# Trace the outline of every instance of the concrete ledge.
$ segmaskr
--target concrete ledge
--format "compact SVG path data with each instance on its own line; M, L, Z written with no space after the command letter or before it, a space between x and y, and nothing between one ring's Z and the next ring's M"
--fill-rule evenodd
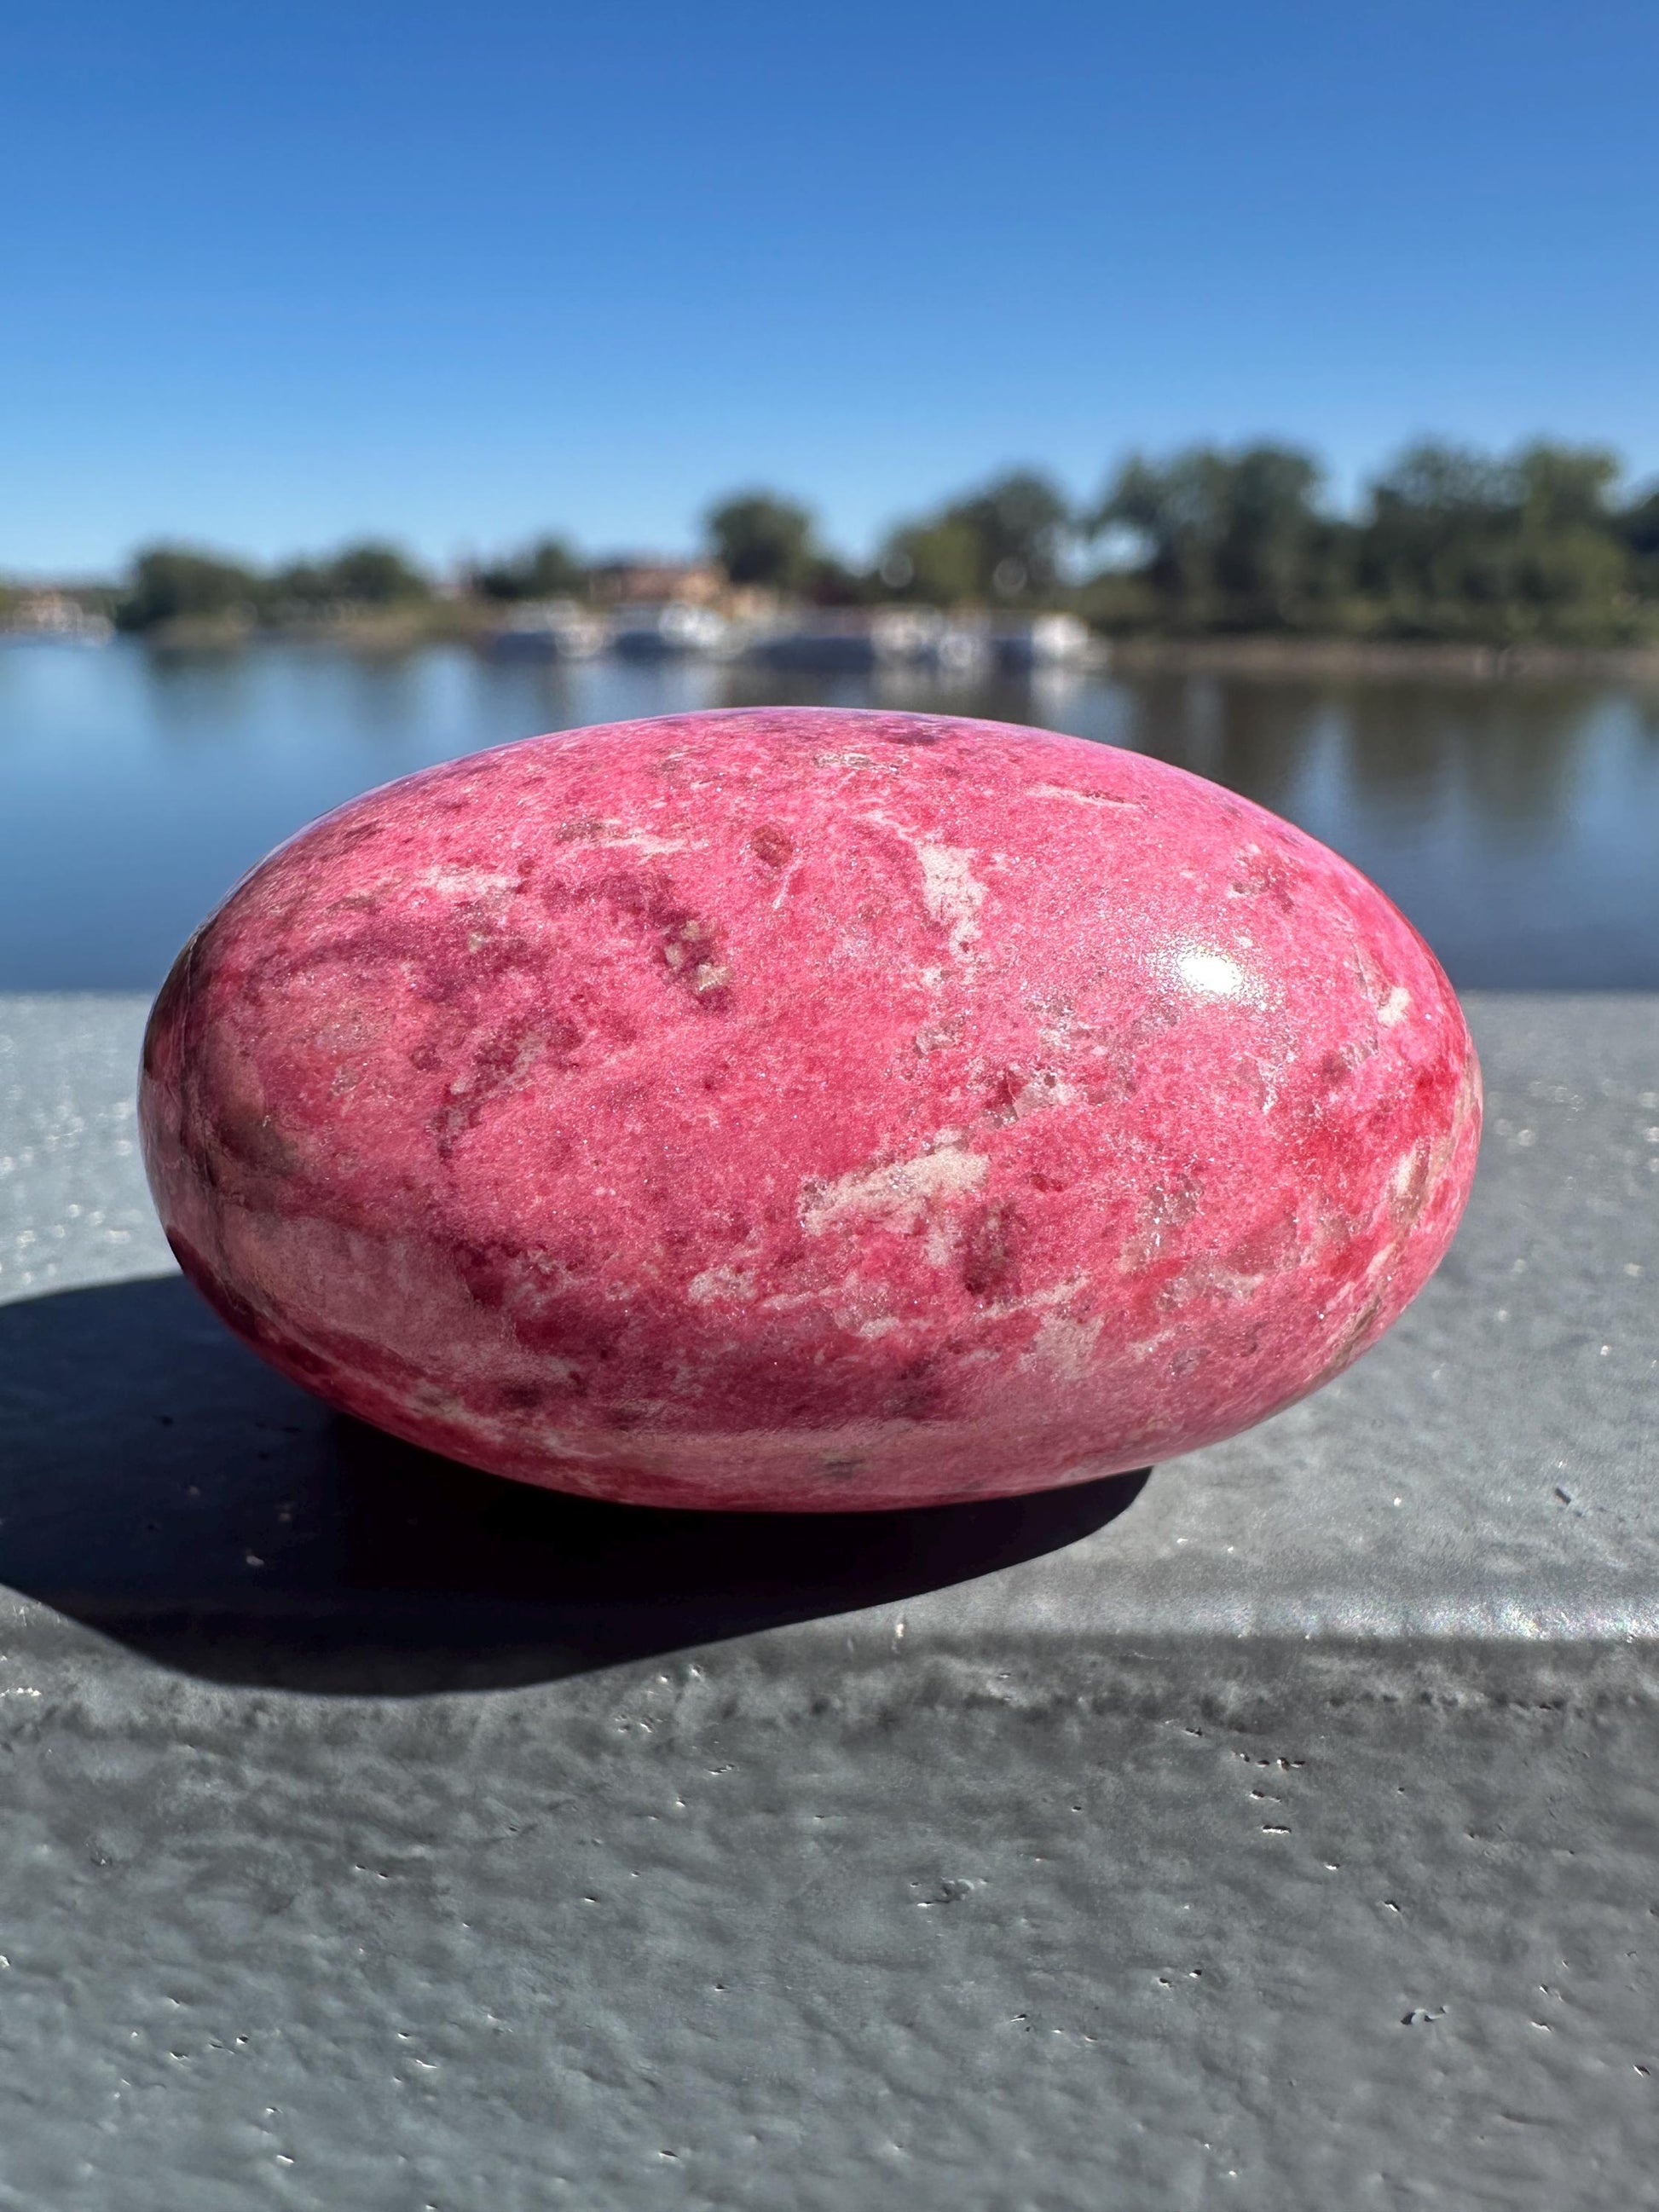
M1395 1333L1341 1383L1249 1436L1151 1474L1007 1506L778 1525L584 1507L457 1470L336 1419L240 1352L170 1271L142 1191L130 1123L137 1001L0 1000L0 2205L67 2212L540 2212L546 2207L1170 2212L1211 2207L1599 2212L1644 2200L1659 2111L1659 1518L1650 1504L1659 1232L1659 1001L1476 999L1491 1132L1474 1206L1449 1264Z

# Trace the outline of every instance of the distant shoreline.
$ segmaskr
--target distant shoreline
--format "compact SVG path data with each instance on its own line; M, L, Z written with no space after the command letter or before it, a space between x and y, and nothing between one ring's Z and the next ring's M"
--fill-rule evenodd
M1093 638L1085 665L1097 672L1129 677L1210 675L1278 680L1430 680L1473 683L1609 681L1659 687L1659 645L1579 647L1543 643L1512 645L1256 634L1185 637L1144 634ZM331 646L368 653L396 655L436 645L486 646L502 611L472 603L449 601L311 623L262 624L239 619L189 617L156 625L132 641L162 653L221 653L253 646ZM9 629L0 624L0 641L51 634Z

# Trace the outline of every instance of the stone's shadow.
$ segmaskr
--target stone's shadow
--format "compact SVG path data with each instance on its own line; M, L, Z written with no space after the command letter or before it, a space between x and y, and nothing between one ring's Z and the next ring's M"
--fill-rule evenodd
M340 1417L266 1368L231 1336L181 1279L171 1278L80 1290L0 1308L0 1582L182 1671L227 1683L407 1695L544 1680L937 1589L1046 1553L1096 1530L1134 1501L1146 1471L1023 1498L915 1510L823 1515L710 1514L605 1505L538 1490L462 1468Z

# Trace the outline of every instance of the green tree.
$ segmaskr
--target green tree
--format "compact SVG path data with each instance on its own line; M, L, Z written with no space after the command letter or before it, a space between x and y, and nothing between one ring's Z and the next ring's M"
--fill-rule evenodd
M1572 447L1539 441L1520 449L1512 464L1519 513L1516 590L1522 602L1539 611L1543 626L1595 629L1616 626L1631 580L1629 554L1614 526L1609 498L1622 472L1617 455L1600 447Z
M1323 473L1315 459L1296 448L1264 442L1234 450L1197 446L1159 464L1136 454L1121 465L1090 520L1091 534L1127 531L1141 550L1140 576L1168 620L1181 627L1278 628L1296 624L1334 592L1346 551L1342 528L1318 507Z
M933 515L897 526L883 546L878 572L890 589L923 603L946 606L967 603L1031 604L1051 599L1059 588L1064 556L1073 531L1068 501L1048 478L1031 470L1012 471L950 503Z
M1616 519L1615 529L1631 562L1631 577L1633 588L1646 599L1659 600L1659 487L1656 487L1625 507Z
M1620 471L1616 457L1603 448L1534 441L1505 459L1428 440L1407 449L1374 483L1358 536L1358 583L1370 604L1374 625L1395 635L1514 639L1547 636L1583 642L1623 635L1631 625L1632 549L1608 503Z
M262 584L258 596L262 611L275 615L299 610L314 613L341 607L377 608L412 604L430 599L430 580L397 547L370 539L347 546L333 556L298 560L276 569Z
M807 581L817 556L814 543L814 519L808 509L787 498L762 489L732 495L711 507L705 519L705 535L711 552L734 586L760 586L783 592L797 591Z
M431 597L431 585L426 574L396 546L374 539L347 546L324 565L332 597L342 603L368 607L385 606L424 600Z
M947 511L947 520L966 525L978 539L981 587L987 596L1003 600L1027 599L1050 594L1058 585L1064 551L1071 534L1072 519L1068 502L1049 480L1033 471L1010 471Z
M117 605L116 619L122 629L137 633L179 619L221 617L252 610L259 596L260 578L250 566L228 557L191 548L163 544L143 549L133 558L127 588Z
M957 517L945 516L938 520L901 526L890 536L883 549L878 574L896 594L932 606L948 607L965 604L980 596L986 573L980 539L972 525Z
M511 559L493 564L478 573L475 585L484 597L504 602L572 598L584 595L588 586L588 569L571 546L563 539L551 536L543 538Z
M1369 512L1362 526L1358 568L1360 587L1386 602L1391 629L1457 626L1473 608L1490 609L1503 603L1510 585L1507 540L1513 535L1516 504L1510 472L1490 456L1432 440L1408 447L1370 487Z
M1609 499L1623 472L1617 453L1601 447L1576 447L1540 440L1522 447L1509 465L1527 526L1550 532L1583 528L1606 531L1611 520Z
M848 608L864 605L878 595L872 574L852 566L833 553L821 552L811 557L799 586L802 595L813 605L825 608Z
M335 598L327 562L301 559L276 568L263 581L258 596L262 611L273 615L297 610L310 611L325 608Z

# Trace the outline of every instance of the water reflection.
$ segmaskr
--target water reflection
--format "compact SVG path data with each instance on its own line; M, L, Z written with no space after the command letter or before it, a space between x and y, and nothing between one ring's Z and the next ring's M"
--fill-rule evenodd
M1398 700L1361 685L1354 688L1326 709L1337 734L1345 773L1355 802L1403 825L1425 817L1444 803L1456 779L1455 722L1443 709L1448 703L1415 686Z
M1198 673L942 679L915 670L823 676L700 663L490 663L458 647L370 656L315 645L183 655L121 645L102 651L33 645L0 648L0 988L152 987L186 932L255 858L320 811L394 775L537 730L725 705L817 703L963 713L1056 727L1167 760L1259 799L1346 853L1405 907L1462 984L1659 988L1659 696L1609 684L1247 678Z
M259 676L258 665L246 654L184 655L159 652L145 656L149 709L158 738L185 744L224 743L227 733L245 727L254 711Z
M1357 689L1345 702L1350 775L1358 800L1379 808L1394 809L1408 795L1419 814L1456 794L1477 823L1499 833L1525 832L1547 840L1575 807L1589 747L1607 703L1579 692L1540 684L1485 693L1474 688L1449 696L1419 686L1397 708L1387 699Z

